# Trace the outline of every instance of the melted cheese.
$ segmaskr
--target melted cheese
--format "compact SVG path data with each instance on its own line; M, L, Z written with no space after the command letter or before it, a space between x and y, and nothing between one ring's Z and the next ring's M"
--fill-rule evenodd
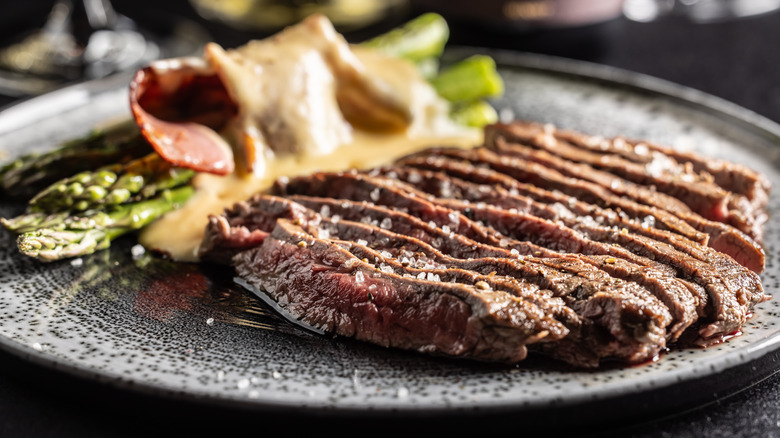
M435 145L449 145L459 147L471 147L481 142L481 136L477 131L469 134L452 137L433 137L421 136L410 138L404 135L382 136L366 134L358 135L353 143L341 147L334 153L322 156L275 158L264 177L230 175L222 177L206 173L197 175L194 181L197 193L181 208L168 214L145 228L140 235L140 242L143 246L167 253L172 259L185 262L197 262L197 252L210 214L220 214L228 207L270 187L277 178L285 176L290 177L309 174L318 171L336 171L354 168L369 168L389 162L404 155Z
M449 105L441 99L413 65L370 50L347 46L339 35L317 18L313 23L309 20L305 27L286 31L280 36L249 44L240 49L228 52L212 45L208 54L240 108L239 116L224 136L230 139L243 138L245 158L254 164L251 172L222 177L200 173L193 181L197 193L180 209L170 213L143 230L139 240L145 247L164 252L179 261L197 261L197 252L209 215L222 213L224 209L270 187L277 178L309 174L318 171L332 171L373 167L427 147L444 145L470 147L482 142L482 130L459 127L448 118ZM339 78L345 74L370 80L371 99L386 99L382 103L401 107L410 115L406 129L390 133L368 132L349 123L335 100Z

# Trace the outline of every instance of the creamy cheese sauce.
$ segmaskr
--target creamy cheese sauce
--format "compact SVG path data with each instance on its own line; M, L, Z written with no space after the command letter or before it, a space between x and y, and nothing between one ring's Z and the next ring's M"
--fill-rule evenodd
M416 137L361 134L352 144L341 146L332 154L321 156L275 158L262 178L251 175L241 177L234 174L222 177L210 174L198 174L194 181L197 193L181 208L168 214L146 227L140 235L140 243L146 247L164 252L176 261L193 262L198 261L197 252L210 214L220 214L228 207L270 187L277 178L285 176L290 177L309 174L318 171L337 171L353 168L364 169L387 163L402 156L431 146L444 145L459 147L471 147L481 142L481 133L472 131L462 135L450 137Z
M207 49L207 57L217 70L240 109L236 121L223 136L238 143L239 155L253 164L248 171L221 177L210 174L198 174L193 182L197 193L180 209L170 213L143 230L139 240L145 247L164 252L178 261L197 261L197 252L209 215L222 213L224 209L270 187L277 178L298 176L320 171L338 171L353 168L368 168L387 163L404 155L432 146L472 147L482 142L482 130L458 126L449 119L449 104L441 99L413 65L371 50L348 46L323 18L315 18L269 39L250 43L239 49L226 51L214 45ZM358 99L366 98L369 110L380 106L379 119L399 105L409 116L405 129L391 132L368 131L348 122L343 102L336 104L337 87L345 82L354 87L356 77L370 82L370 86L357 85Z

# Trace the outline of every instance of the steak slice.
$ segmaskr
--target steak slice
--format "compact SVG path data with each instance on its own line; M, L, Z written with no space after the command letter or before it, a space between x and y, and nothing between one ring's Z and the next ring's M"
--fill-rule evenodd
M618 196L596 184L581 180L567 177L556 171L536 163L529 162L512 157L502 156L484 148L479 148L467 150L459 150L452 148L437 148L424 151L398 160L398 165L420 166L420 161L433 161L442 156L458 159L476 166L483 166L511 177L521 182L561 192L586 202L598 205L604 208L619 209L634 217L653 217L657 226L687 235L692 228L689 224L666 210L651 206Z
M614 193L641 202L676 213L695 213L707 219L729 224L755 239L763 224L756 221L752 207L747 199L727 191L713 184L698 183L685 185L681 187L682 183L677 183L674 187L657 180L653 186L645 186L604 171L596 169L590 165L571 161L552 154L545 150L539 150L515 143L509 143L505 138L495 137L491 149L502 155L512 156L541 164L568 176L585 180L597 184Z
M278 219L300 220L304 218L308 220L316 219L308 209L296 204L292 204L281 198L267 197L263 200L262 209L257 209L257 200L249 200L236 202L230 208L226 208L222 214L209 216L202 240L197 251L199 259L204 261L221 264L230 264L233 256L239 252L259 246L273 229Z
M513 194L521 195L545 204L562 205L582 216L590 216L605 224L632 228L638 225L643 229L660 229L673 231L669 228L659 227L653 216L629 215L627 211L620 209L605 208L593 203L589 203L559 191L548 190L532 184L522 182L507 175L486 167L478 167L466 161L444 156L435 155L428 156L405 157L400 164L390 165L376 171L390 177L395 177L414 185L418 184L424 177L428 179L430 184L439 184L440 197L449 197L447 191L458 189L452 185L457 181L463 181L481 185L486 185L503 188ZM695 229L682 221L678 221L676 234L699 243L708 244L710 236Z
M683 151L645 141L636 141L621 137L607 139L569 130L561 130L549 125L542 125L541 128L550 134L559 143L563 142L602 156L613 156L644 165L653 173L668 173L693 180L702 181L711 181L724 189L746 197L756 209L763 209L768 202L771 185L765 176L743 165L689 151ZM520 128L539 129L538 123L517 121L510 124L512 129Z
M392 254L387 251L379 252L359 242L342 242L343 246L360 259L374 260L383 269L389 269L420 279L429 279L447 282L470 283L481 289L489 288L506 291L526 299L546 311L563 325L566 335L553 341L550 335L542 342L529 345L527 349L580 368L594 368L598 366L602 357L608 357L614 354L603 347L604 343L611 346L611 341L605 337L591 321L581 317L568 307L560 297L553 296L551 291L541 289L536 285L516 278L493 274L484 275L473 271L455 268L437 269L429 269L409 266L416 263L414 255L407 251L402 251L399 259L399 254Z
M632 364L651 360L670 345L712 345L741 330L757 304L768 299L757 274L764 270L765 254L760 244L770 186L763 177L743 168L624 139L604 140L533 123L518 122L487 127L485 145L473 148L436 147L415 153L388 165L364 171L326 172L280 180L270 189L211 217L198 253L203 260L231 264L249 286L263 291L295 318L320 330L382 345L453 357L513 363L524 359L530 350L579 367L597 367L607 359Z
M515 159L511 157L502 157L481 147L473 150L435 149L427 151L399 160L399 165L433 169L442 164L442 156L463 161L473 166L480 165L523 183L558 191L583 202L594 204L606 209L617 209L625 213L630 217L641 218L643 222L651 221L655 227L675 232L695 241L700 240L695 233L690 232L693 228L710 235L708 243L712 248L730 255L753 271L759 273L763 271L765 263L765 254L763 248L754 240L735 228L723 223L708 220L694 213L679 212L675 213L620 197L595 184L568 177L538 164ZM452 166L446 163L448 173Z
M420 351L425 353L492 361L515 362L523 360L527 353L526 344L538 342L554 333L552 323L531 316L522 300L502 291L484 290L463 284L409 278L380 271L357 258L339 245L329 241L315 238L288 220L279 218L273 230L258 247L238 253L233 260L237 274L252 286L265 292L296 319L324 331L383 346Z

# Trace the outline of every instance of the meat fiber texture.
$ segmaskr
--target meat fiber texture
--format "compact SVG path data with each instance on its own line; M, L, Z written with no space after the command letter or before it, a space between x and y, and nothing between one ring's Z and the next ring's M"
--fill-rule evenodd
M596 368L607 362L644 363L670 348L704 347L722 342L743 327L756 305L769 299L759 278L766 262L761 239L770 187L765 177L739 165L626 138L605 139L536 123L518 121L486 127L485 144L470 149L435 147L407 156L385 166L362 171L324 172L278 181L274 187L211 217L199 253L204 262L230 263L246 282L267 294L292 316L325 332L386 346L451 357L514 364L535 353L581 368Z

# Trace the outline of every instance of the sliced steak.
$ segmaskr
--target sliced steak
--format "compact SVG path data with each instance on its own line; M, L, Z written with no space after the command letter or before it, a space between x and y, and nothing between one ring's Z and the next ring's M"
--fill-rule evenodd
M526 344L537 342L555 333L555 325L528 312L522 300L502 291L484 290L463 284L409 278L380 271L357 258L338 244L313 237L288 220L280 219L261 246L236 254L233 261L238 275L254 287L267 293L294 317L305 323L328 332L384 346L414 350L426 353L493 361L518 362L527 356Z
M400 260L404 258L414 258L414 266L435 271L454 269L471 271L484 275L497 275L533 283L544 289L550 289L556 297L560 297L582 318L591 322L583 325L589 334L577 336L583 338L592 338L589 342L597 341L592 345L588 344L591 355L603 359L616 359L630 363L644 362L656 356L665 346L666 328L672 319L667 308L645 289L635 284L615 279L577 260L563 257L552 259L525 257L507 250L502 252L494 248L480 248L486 253L486 257L472 257L477 249L469 247L460 247L465 254L446 254L421 240L362 223L345 220L340 220L335 226L336 230L329 232L329 238L358 242L372 242L371 247ZM457 250L459 246L454 243L445 246L451 250ZM604 335L608 335L612 340L607 342ZM378 270L384 268L379 261Z
M498 234L490 243L477 242L461 235L452 233L450 227L454 220L443 223L436 223L434 219L430 221L394 209L369 203L339 199L292 195L289 199L317 211L333 220L340 220L344 219L373 224L397 233L414 237L434 246L443 252L449 254L456 254L467 257L487 257L492 256L511 257L513 253L537 257L552 258L565 257L561 253L526 242L507 238ZM632 264L620 259L573 254L565 256L577 259L594 266L616 278L637 283L649 290L667 306L674 320L668 329L667 341L674 342L681 336L683 332L703 314L707 301L706 293L700 288L696 288L660 270ZM500 248L497 254L495 248Z
M270 189L211 217L198 253L203 260L233 264L238 275L253 287L264 291L295 318L324 331L382 345L453 357L514 363L524 359L530 350L581 367L597 367L607 359L632 364L651 360L669 346L694 344L705 346L721 341L741 329L757 304L767 300L758 274L764 270L765 254L760 244L770 186L762 176L743 167L620 138L606 140L539 124L518 122L488 126L483 146L471 148L439 147L417 152L387 165L363 171L323 172L279 181Z
M650 206L612 194L604 188L586 181L567 177L555 171L535 163L499 156L483 148L471 150L445 149L433 149L399 160L398 164L423 168L434 169L441 165L447 166L447 172L452 172L454 164L443 164L442 157L464 162L468 165L486 166L488 169L512 178L519 182L558 191L583 202L594 204L605 209L616 209L634 218L642 218L643 222L651 221L655 227L668 230L682 235L691 240L701 241L694 229L710 235L708 243L712 248L730 255L753 271L759 273L763 271L765 262L765 254L763 248L754 240L735 228L723 223L708 220L694 213L677 212L673 213L657 207Z
M411 214L431 208L430 203L449 209L459 210L475 220L483 222L502 234L515 239L529 241L541 246L563 252L616 257L650 268L663 269L662 264L675 275L698 284L708 292L710 308L706 325L699 330L703 342L715 342L739 329L749 316L753 305L766 299L759 279L756 274L735 263L722 273L716 272L707 264L660 242L637 235L585 222L577 225L577 230L531 215L487 205L474 204L450 199L424 199L427 195L400 181L351 172L345 173L321 173L291 180L287 187L288 193L316 193L320 196L330 196L334 194L350 199L365 200L372 198L377 203L404 208L414 208Z
M294 219L310 232L330 241L353 242L355 246L363 246L379 252L386 258L391 256L408 267L425 270L440 280L443 273L450 281L458 271L468 271L481 277L499 276L519 282L533 284L542 290L551 285L550 296L539 294L517 296L559 319L570 332L565 343L559 346L543 348L545 354L581 366L596 366L601 359L614 358L634 363L650 359L665 347L665 328L672 321L668 311L653 295L637 285L615 279L580 261L563 257L555 259L520 258L516 253L506 249L492 248L472 242L447 242L443 244L452 254L446 254L419 239L395 233L370 224L351 221L340 218L336 221L316 217L313 211ZM265 209L264 204L280 202L280 198L259 196L252 199L258 212L273 210L279 212L278 208ZM385 261L365 260L384 273L388 273ZM561 309L555 299L563 299L570 308ZM290 207L289 212L299 212L298 207ZM518 289L510 289L508 293L518 293ZM281 213L289 218L290 213Z
M598 240L597 235L618 231L622 234L637 234L642 239L650 239L669 246L713 267L716 271L722 273L731 272L735 275L741 275L744 268L728 255L674 233L650 227L645 223L628 220L619 215L600 214L593 218L594 209L582 206L575 200L561 199L551 205L498 186L470 182L438 172L390 167L380 171L395 178L409 183L429 194L441 198L452 198L467 201L471 203L484 203L504 209L518 211L563 224L573 229L585 232L590 237ZM648 241L648 245L653 245L653 241ZM753 302L759 303L760 299Z
M618 175L595 168L588 163L583 163L564 158L544 150L539 150L517 143L511 143L503 137L495 136L491 149L502 155L509 155L541 164L568 176L585 180L599 185L616 194L676 213L696 213L707 219L729 224L755 238L764 225L758 222L749 201L744 197L725 190L716 185L702 182L688 183L682 178L676 177L670 179L681 182L666 185L661 177L655 177L654 181L642 181L636 182L626 179L624 174Z
M744 196L749 199L753 206L758 209L764 208L769 198L771 184L765 176L743 165L711 157L693 151L681 151L674 148L645 141L637 141L621 137L607 139L569 130L561 130L549 125L542 125L542 129L548 132L557 140L603 156L616 156L645 166L652 173L666 173L678 175L682 178L703 181L712 181L724 189ZM538 130L539 125L535 123L518 121L511 124Z
M403 164L385 166L375 171L390 177L395 173L396 177L414 185L421 181L424 175L429 179L429 184L439 184L440 197L448 197L447 192L458 188L452 186L457 181L464 181L477 184L500 187L512 193L524 196L546 204L558 204L563 205L583 216L590 216L608 225L632 226L629 224L637 224L642 228L662 229L671 231L670 228L659 227L653 216L629 215L626 210L605 208L593 203L589 203L559 191L548 190L532 184L522 182L507 175L486 167L479 167L460 159L444 156L439 156L435 154L431 156L406 157L402 160ZM686 223L678 220L675 234L706 245L710 236L693 228Z

